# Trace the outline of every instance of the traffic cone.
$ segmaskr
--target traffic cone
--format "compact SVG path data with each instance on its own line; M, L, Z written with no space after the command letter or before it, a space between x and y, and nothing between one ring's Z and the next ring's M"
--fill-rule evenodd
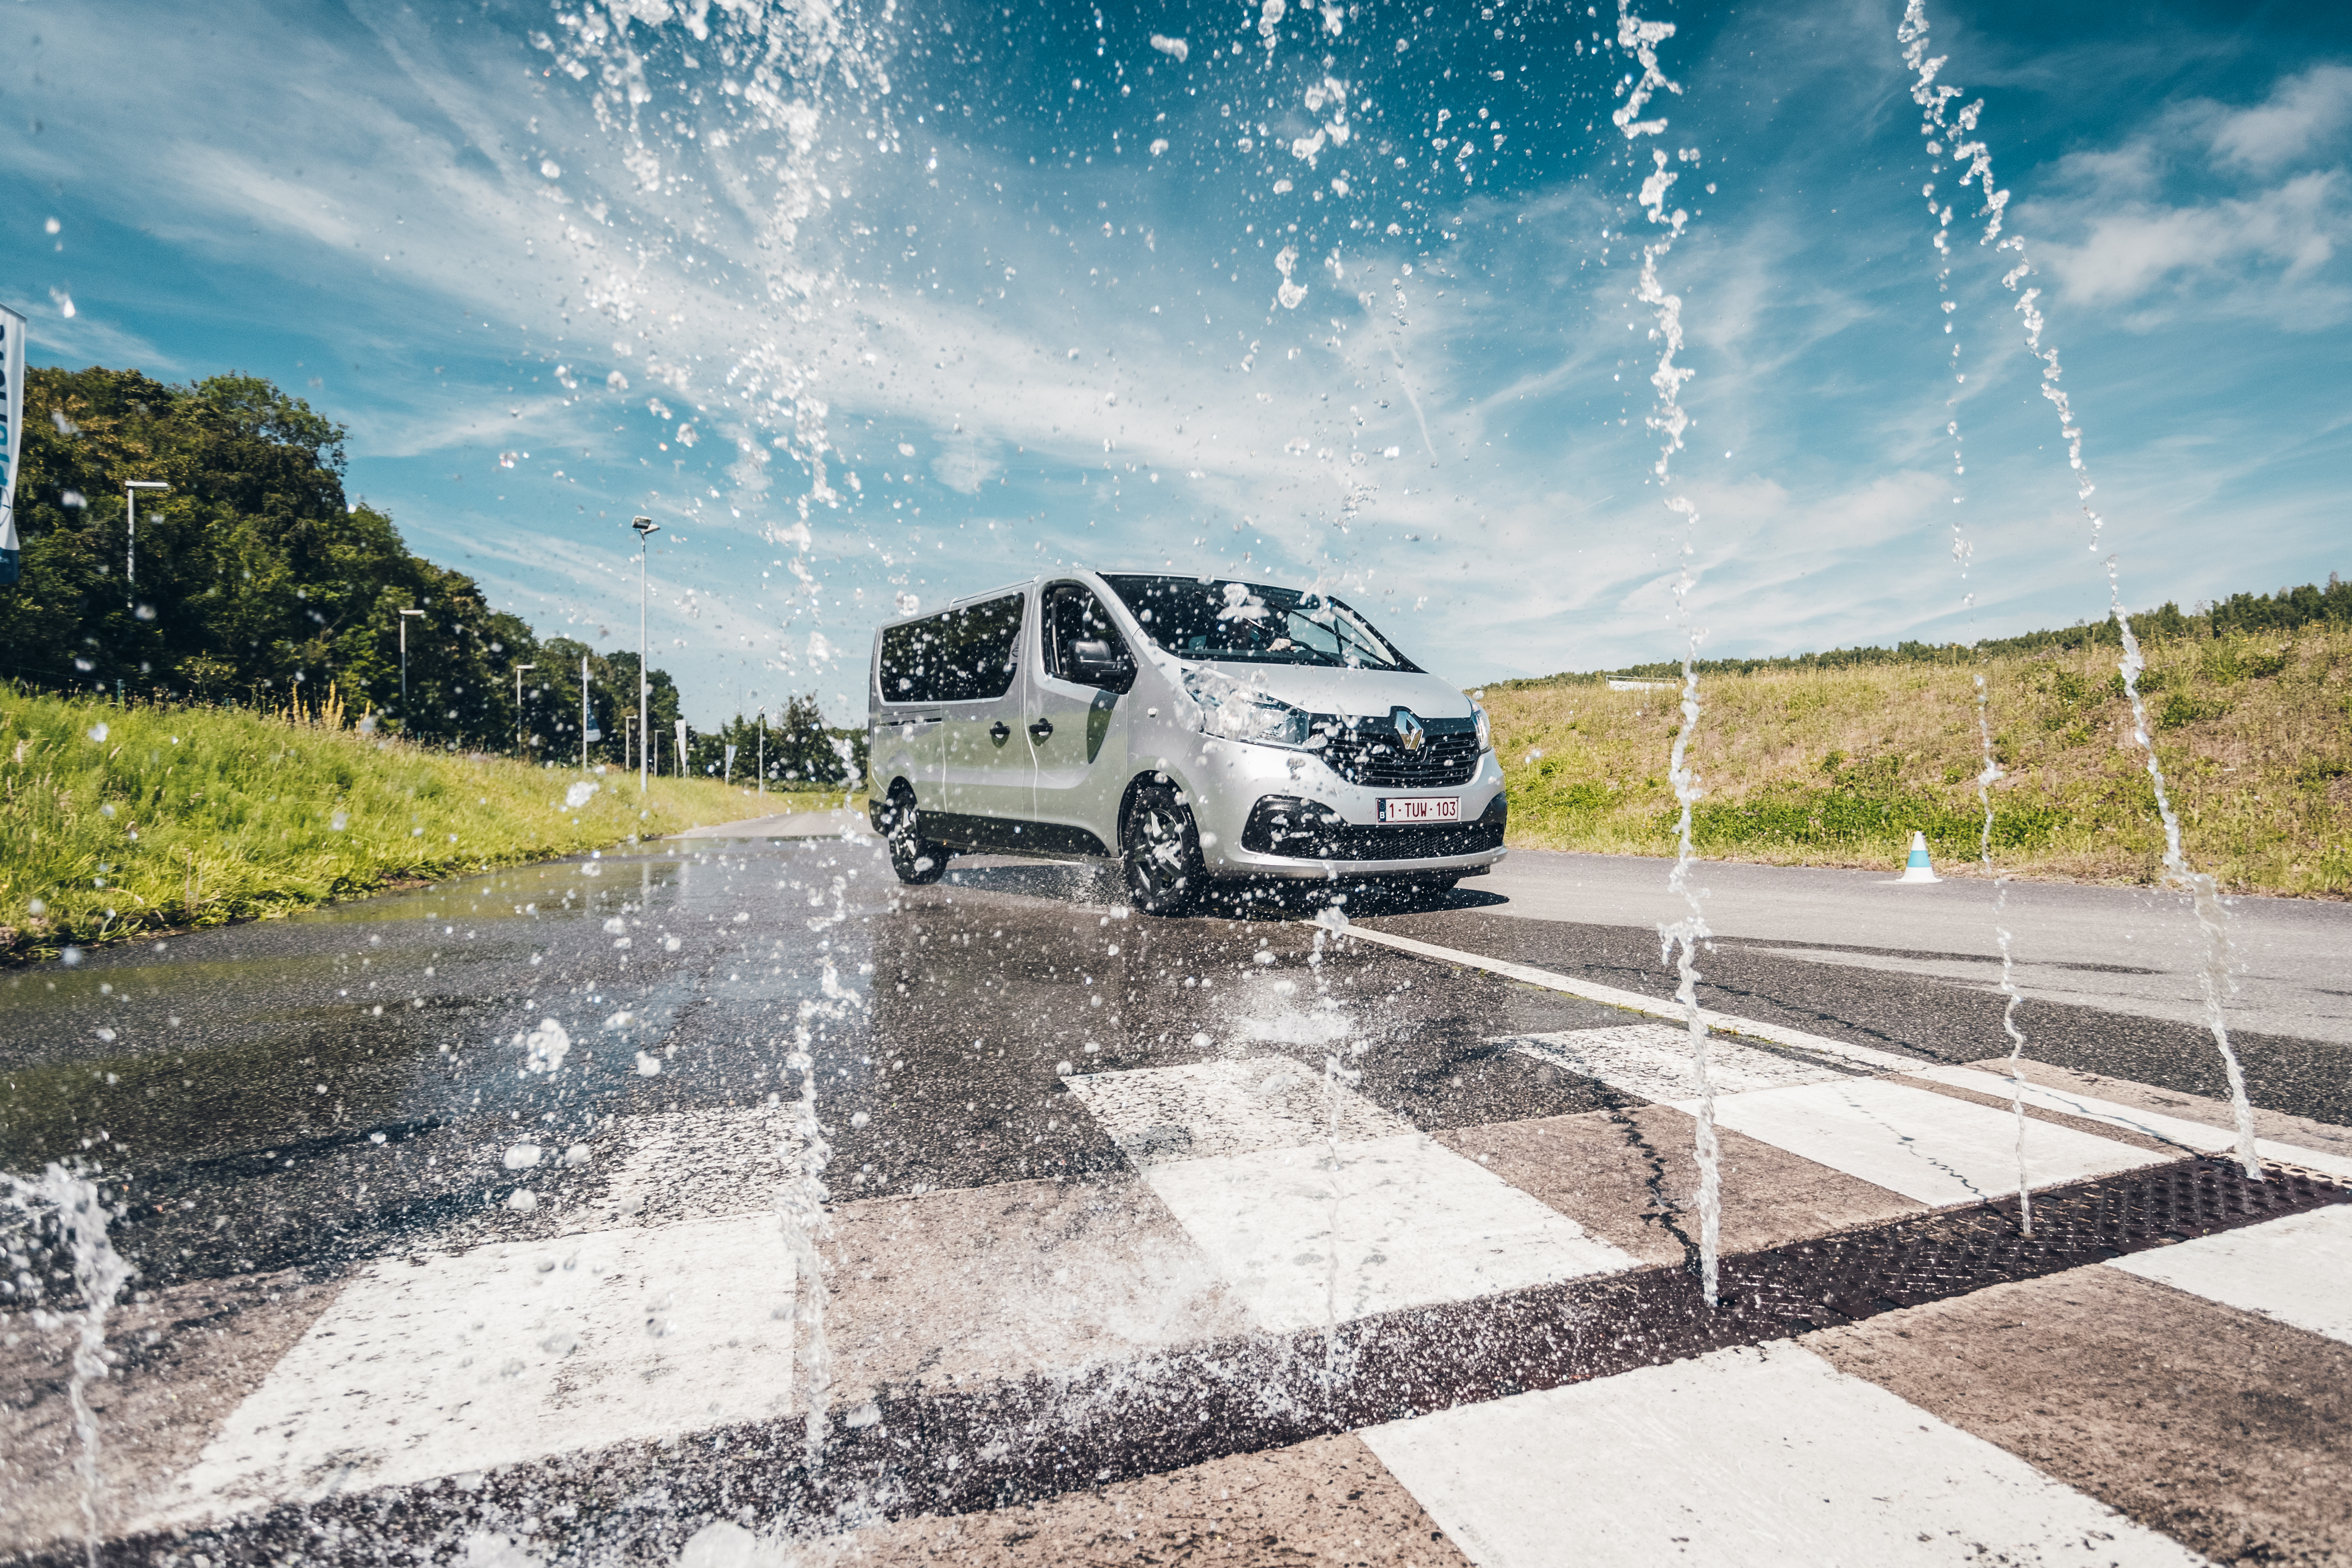
M1896 881L1906 883L1937 883L1941 880L1934 872L1923 831L1914 831L1906 870Z

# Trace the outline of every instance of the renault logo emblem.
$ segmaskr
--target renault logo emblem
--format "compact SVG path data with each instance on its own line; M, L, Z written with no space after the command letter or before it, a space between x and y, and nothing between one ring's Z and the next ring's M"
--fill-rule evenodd
M1400 734L1402 749L1409 754L1416 753L1423 747L1426 736L1424 726L1409 708L1399 707L1392 710L1392 719Z

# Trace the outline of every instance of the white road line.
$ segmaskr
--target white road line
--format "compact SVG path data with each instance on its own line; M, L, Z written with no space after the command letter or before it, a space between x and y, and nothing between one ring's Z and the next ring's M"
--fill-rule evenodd
M1637 1013L1681 1022L1685 1017L1678 1002L1572 978L1547 970L1419 941L1352 924L1341 935L1404 951L1486 971ZM1898 1071L1918 1066L1918 1060L1777 1026L1702 1010L1702 1019L1709 1030L1743 1036L1811 1053L1869 1071Z
M1521 1053L1654 1102L1677 1103L1695 1098L1696 1092L1690 1039L1686 1029L1661 1024L1559 1031L1516 1037L1492 1042L1510 1044ZM1718 1094L1843 1080L1850 1075L1827 1065L1795 1061L1724 1039L1710 1040L1710 1080Z
M1359 1435L1479 1568L1652 1568L1663 1562L1815 1568L2000 1562L2187 1568L2204 1560L2006 1452L1786 1342L1741 1349L1370 1428Z
M2015 1124L2011 1113L1885 1079L1851 1078L1839 1082L1724 1096L1716 1103L1717 1124L1918 1201L1937 1206L1967 1203L2015 1192L2018 1177ZM2031 1185L2038 1187L2159 1163L2163 1156L2060 1125L2029 1119L2026 1124L2026 1163Z
M1444 1303L1591 1274L1636 1268L1639 1260L1597 1239L1532 1196L1417 1133L1341 1145L1336 1175L1326 1146L1275 1150L1150 1165L1144 1176L1266 1333L1286 1333L1399 1309Z
M754 1215L646 1229L616 1228L534 1241L489 1243L457 1256L381 1261L356 1278L241 1405L163 1502L163 1519L183 1520L457 1473L585 1447L784 1416L793 1408L790 1336L793 1271L772 1216Z
M1318 1144L1335 1132L1341 1139L1360 1140L1410 1133L1410 1125L1349 1089L1328 1090L1316 1070L1286 1057L1217 1059L1170 1067L1068 1076L1063 1082L1138 1168L1160 1162Z
M2021 1093L2026 1105L2115 1125L2200 1152L2228 1151L2236 1147L2233 1131L2028 1082ZM2352 1179L2352 1158L2272 1140L2257 1140L2257 1152L2265 1159L2317 1171L2342 1179ZM1964 1066L1913 1066L1906 1074L2006 1099L2011 1092L2011 1081L2005 1076Z
M2352 1344L2352 1206L2336 1205L2107 1261L2110 1267Z

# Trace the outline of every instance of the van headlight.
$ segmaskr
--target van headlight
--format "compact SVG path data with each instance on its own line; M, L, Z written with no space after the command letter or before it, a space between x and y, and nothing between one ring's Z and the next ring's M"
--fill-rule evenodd
M1492 721L1489 714L1483 705L1474 703L1474 716L1478 744L1482 754L1493 750Z
M1305 712L1249 687L1200 671L1185 671L1182 684L1194 701L1202 732L1226 739L1297 747L1304 744L1308 735L1308 716Z

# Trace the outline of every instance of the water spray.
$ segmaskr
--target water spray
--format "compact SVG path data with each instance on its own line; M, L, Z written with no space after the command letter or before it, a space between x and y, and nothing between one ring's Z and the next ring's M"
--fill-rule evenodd
M2026 1152L2027 1124L2021 1063L2026 1039L2015 1020L2021 996L2015 984L2011 933L2003 922L2009 877L1993 861L1991 841L1995 814L1991 788L2006 776L1998 760L1989 722L1990 694L1980 647L1972 682L1981 761L1976 782L1980 809L1979 862L1995 888L1993 923L2000 960L2000 989L2004 998L2002 1027L2011 1045L2008 1059L2021 1230L2032 1235L2031 1181ZM1960 139L1944 111L1958 89L1933 82L1941 62L1906 56L1920 72L1912 94L1923 111L1921 133L1931 160L1931 172L1941 172L1947 141L1958 146ZM1938 225L1932 239L1941 263L1937 279L1946 336L1954 334L1949 233L1955 215L1954 204L1939 201L1932 180L1921 192ZM1962 344L1955 338L1950 350L1951 390L1948 392L1946 434L1952 442L1953 505L1963 505L1964 452L1957 409L1967 375L1960 369ZM1951 554L1965 585L1972 560L1973 544L1967 536L1961 513L1955 511L1951 529ZM1970 645L1977 646L1973 590L1964 592L1962 608L1969 613ZM1971 165L1962 183L1990 175L1989 161ZM1979 106L1961 111L1973 125ZM1981 147L1971 150L1973 157L1984 159Z
M1702 1292L1710 1307L1717 1301L1720 1218L1720 1154L1716 1130L1707 1030L1696 998L1696 950L1713 936L1703 915L1704 891L1694 887L1693 809L1703 792L1687 759L1688 747L1701 715L1696 655L1701 635L1690 623L1688 596L1696 580L1696 550L1698 511L1686 497L1671 494L1663 504L1685 520L1675 594L1678 624L1685 635L1680 723L1672 749L1670 777L1679 807L1676 860L1669 888L1685 901L1687 912L1681 920L1659 925L1663 957L1675 959L1679 977L1675 996L1685 1009L1691 1039L1697 1103L1696 1150L1701 1177L1698 1192ZM1664 438L1652 473L1662 488L1669 483L1672 455L1682 448L1689 420L1677 397L1694 371L1675 362L1684 342L1680 297L1664 291L1656 266L1686 227L1688 213L1665 207L1672 186L1679 177L1670 163L1696 162L1696 149L1685 149L1672 158L1663 148L1652 148L1653 169L1640 187L1639 203L1662 235L1644 245L1636 298L1654 310L1662 354L1651 379L1658 401L1644 423ZM1679 95L1682 89L1660 72L1654 46L1674 35L1674 24L1643 20L1631 13L1629 0L1620 0L1618 45L1634 53L1643 71L1612 120L1631 143L1664 132L1664 118L1643 120L1640 113L1659 89Z
M104 1349L107 1317L118 1294L132 1274L131 1267L113 1249L107 1229L110 1216L96 1181L51 1162L37 1181L0 1173L0 1191L37 1226L46 1210L71 1257L73 1277L82 1305L67 1393L79 1445L77 1462L88 1568L98 1568L100 1545L100 1439L97 1418L88 1401L89 1384L108 1375ZM27 1256L14 1244L6 1248L21 1282L34 1278Z
M1935 80L1948 57L1927 57L1930 26L1924 0L1909 0L1897 34L1906 63L1917 74L1912 95L1926 112L1931 154L1946 152L1937 136L1949 138L1948 156L1967 165L1958 183L1977 186L1983 198L1985 227L1979 245L2015 254L2015 264L2001 276L2002 287L2018 297L2014 308L2023 323L2029 351L2040 366L2042 396L2053 406L2077 480L2077 501L2090 526L2089 550L2100 553L2105 520L2090 502L2095 489L2083 455L2084 430L2060 382L2063 372L2056 347L2044 345L2045 319L2037 306L2041 289L2019 286L2033 274L2023 236L2000 235L2010 193L1995 189L1989 145L1975 134L1985 105L1980 99L1947 116L1947 109L1961 89ZM2165 881L2189 896L2203 947L2198 973L2207 1023L2224 1064L2237 1132L2236 1156L2249 1180L2263 1179L2242 1070L2228 1034L2223 998L2233 988L2227 915L2214 878L2189 865L2137 679L2147 665L2122 601L2117 555L2110 551L2105 558L2110 611L2125 650L2117 667L2133 717L2132 738L2151 781L2165 840ZM1943 223L1948 226L1951 209L1944 207Z

